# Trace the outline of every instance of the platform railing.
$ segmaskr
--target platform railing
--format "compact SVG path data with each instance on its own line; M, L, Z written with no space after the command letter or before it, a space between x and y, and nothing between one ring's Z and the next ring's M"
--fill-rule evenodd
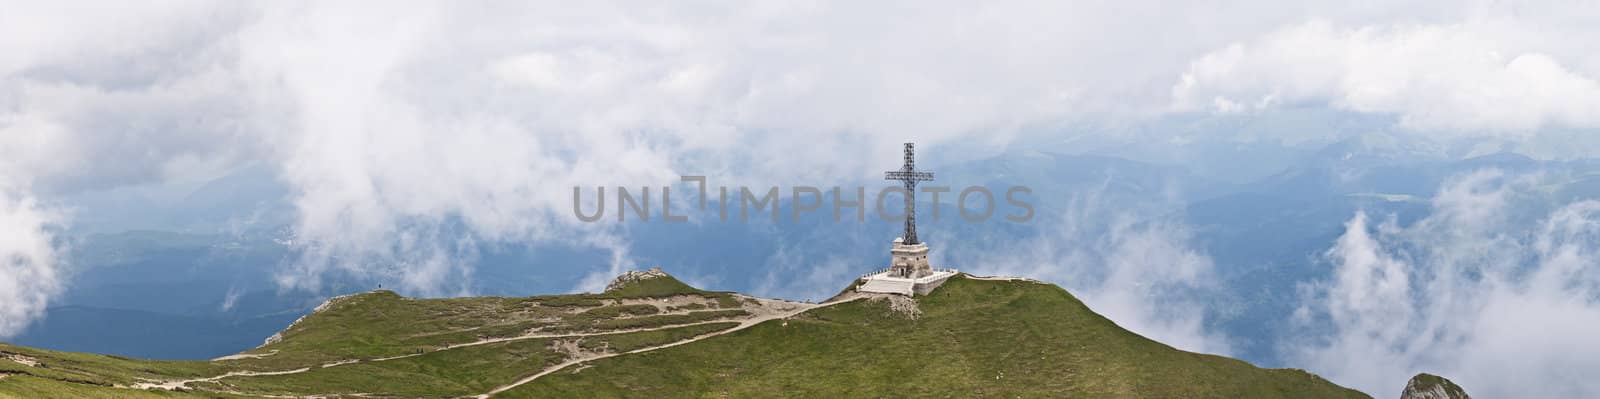
M886 272L890 270L890 268L883 268L861 275L860 278L866 278L870 276Z
M891 268L883 268L861 275L859 279L865 279L871 276L880 274L891 270ZM935 273L946 272L953 274L958 274L961 272L957 269L949 268L942 268L938 269L929 269ZM913 278L910 280L919 281L929 278L929 277Z

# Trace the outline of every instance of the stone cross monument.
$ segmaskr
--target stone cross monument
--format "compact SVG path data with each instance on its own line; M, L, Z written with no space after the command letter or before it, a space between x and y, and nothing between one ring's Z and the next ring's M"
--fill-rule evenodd
M921 181L933 181L933 173L914 170L914 143L904 143L903 164L901 170L885 172L886 180L899 181L903 182L905 189L905 201L904 210L905 216L903 236L895 240L891 249L892 260L889 273L891 277L918 278L932 274L927 258L928 246L918 240L915 226L914 195L917 183Z

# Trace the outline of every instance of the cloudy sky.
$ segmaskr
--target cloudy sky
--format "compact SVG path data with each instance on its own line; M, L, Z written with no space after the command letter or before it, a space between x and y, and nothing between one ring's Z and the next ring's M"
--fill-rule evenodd
M381 273L414 292L437 295L462 293L473 265L456 257L463 243L440 225L458 218L476 241L553 242L608 249L626 266L627 238L607 226L582 225L569 218L570 187L581 184L661 184L695 173L728 183L794 181L818 177L868 177L907 139L931 146L959 142L973 159L1062 134L1129 135L1116 127L1185 115L1269 116L1296 109L1319 109L1391 119L1395 132L1438 140L1481 140L1541 158L1583 158L1600 151L1600 2L1065 2L1052 5L956 2L820 2L758 3L452 2L4 2L0 13L0 332L23 328L62 290L62 236L74 228L73 211L53 199L126 187L192 184L248 164L266 164L293 192L294 230L306 253L277 274L283 287L315 287L326 273ZM1564 286L1560 272L1595 278L1584 242L1593 206L1577 203L1550 217L1551 226L1505 248L1505 257L1540 260L1539 272L1471 282L1489 303L1454 303L1484 313L1464 320L1433 320L1420 304L1372 319L1368 308L1414 263L1459 264L1445 251L1394 259L1385 248L1464 244L1438 241L1430 231L1460 231L1455 226L1494 226L1484 190L1517 190L1514 177L1465 177L1435 200L1435 209L1474 208L1406 227L1384 226L1380 215L1351 215L1349 230L1327 255L1339 279L1307 288L1306 318L1321 315L1349 328L1301 353L1306 366L1360 388L1394 386L1394 375L1364 376L1361 365L1396 364L1367 370L1404 374L1419 364L1485 364L1517 347L1492 347L1447 358L1401 337L1418 328L1454 334L1520 315L1511 304L1544 305L1567 317L1600 315L1578 298L1596 295L1594 286ZM1088 248L1130 280L1161 274L1136 267L1154 261L1182 264L1184 273L1202 277L1215 264L1184 247L1190 233L1182 226L1129 224ZM1182 347L1226 353L1226 346L1186 320L1150 319L1148 328L1181 331ZM1325 130L1308 127L1206 140L1325 140ZM1463 366L1447 370L1500 387L1543 381ZM1516 357L1535 364L1599 367L1547 346L1548 357ZM1108 288L1094 293L1108 306L1139 307L1139 296ZM1519 332L1498 326L1494 342L1513 342ZM1166 259L1136 257L1150 246L1168 249ZM1196 140L1144 131L1138 140ZM1564 385L1566 392L1596 394L1600 387ZM1453 290L1463 286L1442 281L1428 289Z

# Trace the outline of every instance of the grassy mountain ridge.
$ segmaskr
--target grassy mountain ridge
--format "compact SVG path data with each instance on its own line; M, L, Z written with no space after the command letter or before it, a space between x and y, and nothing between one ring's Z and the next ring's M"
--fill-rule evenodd
M507 397L773 397L1233 397L1367 397L1296 369L1261 369L1235 359L1180 351L1129 332L1093 312L1060 287L1027 281L986 281L958 277L918 302L919 315L914 318L891 309L887 301L857 301L814 310L781 323L769 323L725 336L640 355L599 360L581 371L559 373L507 392Z
M471 397L497 391L496 397L1059 397L1367 397L1300 370L1258 368L1239 360L1180 351L1121 329L1057 286L1029 281L992 281L959 277L917 301L856 295L820 306L699 290L664 275L630 282L601 293L510 298L496 297L413 299L384 290L336 298L283 331L274 342L238 355L213 361L151 361L0 345L0 397L423 397L436 398Z

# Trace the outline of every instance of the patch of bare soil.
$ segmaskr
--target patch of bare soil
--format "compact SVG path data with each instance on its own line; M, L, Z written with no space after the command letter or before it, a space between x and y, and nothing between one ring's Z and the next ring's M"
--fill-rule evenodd
M38 367L40 363L34 358L22 354L1 352L0 353L4 358L29 367Z
M592 359L611 352L606 348L602 348L598 350L587 349L582 346L584 339L580 337L571 339L560 339L552 341L549 347L552 351L563 355L566 359L573 360Z
M742 304L742 309L750 313L750 318L764 320L780 315L786 317L800 311L806 310L817 306L818 305L782 300L752 297L743 295L735 294Z
M918 319L922 313L915 298L897 295L890 295L888 298L890 305L890 310L903 315L912 320Z
M627 305L644 304L654 306L658 309L659 314L686 314L695 310L685 308L692 304L699 304L704 307L700 310L715 309L717 302L713 299L697 295L674 295L672 296L657 298L635 298L623 299L615 303L618 305Z
M239 360L246 359L258 359L274 355L279 351L275 349L263 354L248 354L242 353L224 356L213 359L211 361Z
M965 277L976 280L999 281L1021 281L1042 284L1048 284L1035 279L1007 276L980 276L968 275Z
M589 358L576 358L545 369L540 372L509 384L498 387L486 393L474 396L479 399L487 399L496 394L509 390L571 366L591 360L623 355L647 352L686 344L742 330L766 321L792 317L804 311L851 301L859 298L842 299L821 304L812 304L737 295L743 304L743 309L752 314L741 319L736 319L740 324L734 327L658 346L640 348L625 352L617 353L596 354Z

